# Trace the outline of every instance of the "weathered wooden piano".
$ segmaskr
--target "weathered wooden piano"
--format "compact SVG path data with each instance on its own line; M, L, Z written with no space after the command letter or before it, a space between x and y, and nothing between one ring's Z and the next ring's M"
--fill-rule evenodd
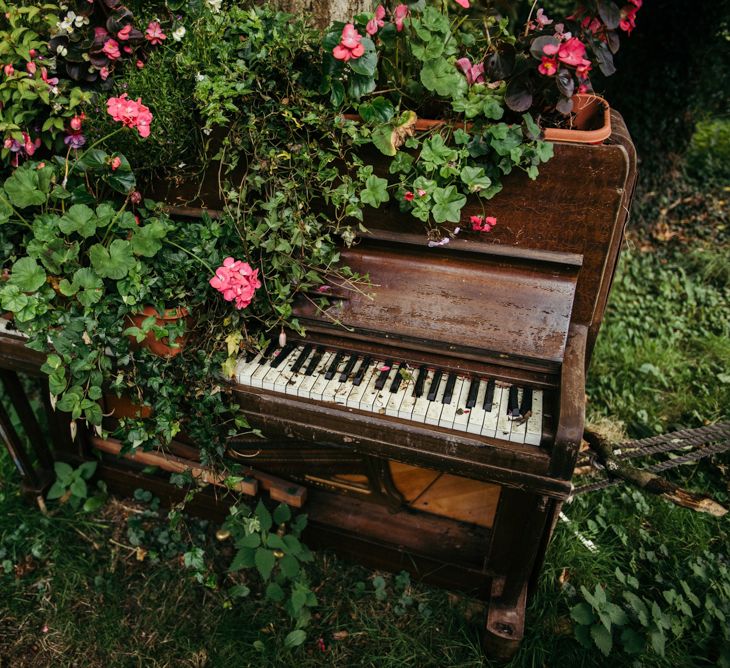
M490 202L490 213L500 221L490 235L452 241L447 247L427 248L421 230L395 214L368 221L369 233L342 255L351 268L370 275L373 295L333 290L324 314L303 302L297 311L309 334L304 340L290 335L286 346L240 360L232 388L251 424L262 431L268 440L231 442L229 456L306 489L312 546L331 547L372 567L407 570L437 585L465 590L489 600L485 640L487 652L505 658L515 651L523 635L526 595L537 574L562 503L572 492L571 478L583 431L586 372L604 312L628 216L636 175L635 151L621 117L613 111L613 134L603 146L556 144L554 157L535 182L518 173L507 178L504 191ZM2 378L25 422L32 421L14 371L36 374L42 360L6 327L0 339ZM112 490L124 492L144 485L166 500L181 494L162 477L143 474L141 466L105 453L99 471ZM4 437L32 488L42 489L51 457L37 431L29 435L37 450L41 474L34 468L5 414L0 414ZM54 447L58 456L88 456L89 443L72 444L62 424L54 423ZM222 513L222 503L214 495L201 494L193 503L201 512ZM196 452L187 444L176 453L194 461Z

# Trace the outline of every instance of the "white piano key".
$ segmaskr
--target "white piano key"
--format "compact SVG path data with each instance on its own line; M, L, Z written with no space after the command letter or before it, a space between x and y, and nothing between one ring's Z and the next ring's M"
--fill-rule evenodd
M524 443L525 439L527 424L527 420L513 420L511 423L511 429L509 437L509 442ZM518 405L521 405L524 390L521 387L518 391Z
M385 406L385 410L386 414L395 417L399 417L401 405L409 394L412 392L413 384L412 378L407 377L414 372L409 368L405 368L407 376L403 377L396 392L390 393L388 384L384 389L388 391L389 397ZM395 374L400 373L396 367ZM389 380L392 382L395 376Z
M345 402L348 407L359 409L361 408L361 402L369 383L374 373L379 373L376 367L380 365L379 361L370 365L365 371L361 383L358 385L353 387Z
M462 431L462 432L467 430L468 422L471 409L466 409L466 404L472 380L471 378L464 378L464 380L460 396L456 406L456 414L454 419L453 428L455 430Z
M293 375L292 368L295 364L297 358L305 346L301 345L294 349L288 356L282 365L283 367L281 373L275 381L274 384L273 390L280 393L285 394L287 393L287 387Z
M525 444L535 445L539 445L542 437L543 409L543 394L541 390L533 390L532 414L528 420L525 438Z
M485 413L481 434L484 436L495 437L497 430L499 417L502 405L503 388L505 391L504 405L506 410L507 395L508 389L498 385L495 388L491 411Z
M360 405L360 409L376 412L382 407L382 395L382 391L376 390L375 386L381 374L381 367L383 367L385 363L381 361L375 362L375 371L372 375L364 392L361 399Z
M305 374L297 388L297 396L305 398L310 398L311 389L318 380L322 377L326 370L328 364L331 360L333 353L324 352L319 362L310 376Z
M511 422L507 413L509 394L509 386L505 386L501 388L501 396L499 409L497 417L496 438L499 438L503 440L509 440L509 435L511 431L512 420Z
M440 420L442 411L444 407L442 401L447 382L447 374L443 374L434 401L430 402L426 413L425 423L428 424L438 425Z
M410 420L414 422L421 423L425 422L428 408L430 404L427 399L428 388L430 387L434 374L434 369L428 369L426 378L424 382L422 397L413 397L413 406L411 410ZM407 406L402 406L401 410L407 410Z
M453 429L458 403L465 380L463 377L457 377L452 392L452 397L450 403L443 405L442 412L438 422L439 426L450 429Z
M330 381L325 378L326 371L333 360L336 354L335 352L326 352L323 356L322 360L313 374L315 378L308 390L307 397L314 400L322 401L322 395L323 391Z
M263 355L262 353L258 353L251 361L247 362L245 356L238 361L235 372L237 382L242 385L250 385L250 379L252 374L258 367Z
M336 368L333 376L325 387L322 392L322 400L328 402L335 402L336 393L341 389L342 384L346 386L350 383L340 383L339 380L340 375L346 365L349 355L344 355L339 361L337 368Z
M254 387L263 388L263 379L271 370L270 363L270 359L263 357L259 362L257 367L250 376L250 384Z
M411 377L408 382L406 393L399 407L397 417L411 421L414 408L418 398L414 396L415 388L419 373L420 373L418 369L409 370Z
M277 380L283 371L285 367L285 363L281 364L283 365L274 368L267 364L268 372L261 378L261 388L268 390L274 390L274 386Z

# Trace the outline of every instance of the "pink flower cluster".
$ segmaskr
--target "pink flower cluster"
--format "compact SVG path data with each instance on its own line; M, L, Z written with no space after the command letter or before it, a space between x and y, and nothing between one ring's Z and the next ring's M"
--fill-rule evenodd
M497 223L496 217L487 217L476 215L470 216L470 222L472 226L472 231L486 232L490 232Z
M636 24L636 15L642 4L642 0L629 0L630 4L625 6L621 10L621 19L619 25L620 29L626 32L630 35Z
M585 58L586 48L584 44L576 37L570 37L558 45L554 44L548 44L543 49L544 56L538 70L543 74L549 76L553 74L557 71L558 61L566 65L571 66L576 68L576 74L582 78L586 77L591 68L591 62Z
M254 269L246 262L235 260L231 256L224 260L223 265L216 270L215 275L209 282L212 287L221 292L226 301L235 301L236 309L245 309L251 302L256 291L261 285L258 276L258 269Z
M346 62L352 59L356 59L360 57L364 54L364 47L361 43L362 37L357 31L352 23L349 23L344 26L340 42L333 50L333 54L336 59Z
M117 98L109 98L107 101L107 111L112 116L115 121L121 122L124 126L137 129L141 137L145 138L149 136L150 132L150 127L153 117L148 107L141 103L141 97L136 101L129 99L126 93Z
M3 143L3 148L9 151L12 155L11 164L17 168L20 158L27 158L32 156L41 144L41 141L39 137L33 140L27 132L22 132L22 142L11 137L7 137Z

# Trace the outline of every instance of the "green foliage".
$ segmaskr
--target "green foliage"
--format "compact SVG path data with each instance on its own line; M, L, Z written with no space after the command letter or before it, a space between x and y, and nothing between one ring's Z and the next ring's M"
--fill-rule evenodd
M727 184L730 180L730 120L725 118L719 118L711 120L698 122L688 148L686 160L689 173L703 183L710 183Z
M65 462L57 461L54 465L56 479L47 494L47 499L52 500L60 499L61 503L69 502L70 506L76 510L80 507L86 512L94 512L103 506L107 499L106 486L101 480L97 482L97 494L90 495L87 482L91 479L96 470L97 464L92 461L82 463L75 469Z
M313 561L312 553L300 540L301 533L306 525L306 515L299 515L293 518L290 509L284 504L279 505L272 515L261 500L253 512L243 504L233 506L223 528L230 533L237 549L229 570L233 572L243 569L255 568L263 581L267 583L265 594L267 600L276 604L281 604L296 624L296 629L285 638L285 647L295 647L304 642L306 635L302 628L309 624L311 617L311 608L317 605L317 598L310 588L302 565ZM241 596L240 589L234 595Z

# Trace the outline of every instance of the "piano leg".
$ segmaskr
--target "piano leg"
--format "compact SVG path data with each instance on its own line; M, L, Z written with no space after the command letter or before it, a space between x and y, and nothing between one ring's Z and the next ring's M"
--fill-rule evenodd
M495 522L488 562L489 570L495 573L492 583L484 640L484 648L487 656L507 661L515 654L523 637L528 584L532 578L540 548L544 543L544 532L552 526L548 521L554 505L545 497L510 488L503 488Z

